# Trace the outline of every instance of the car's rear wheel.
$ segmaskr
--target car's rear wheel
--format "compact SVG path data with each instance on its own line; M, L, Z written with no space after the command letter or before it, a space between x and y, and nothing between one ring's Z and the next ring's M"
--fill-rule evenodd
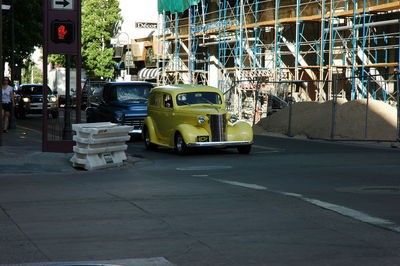
M180 155L184 155L187 154L189 150L181 134L179 133L177 133L175 137L175 148L176 152Z
M251 150L252 145L251 147L251 145L246 145L244 146L238 146L237 149L240 154L249 154Z
M150 135L148 130L145 126L143 129L143 132L144 144L147 150L153 150L157 149L157 145L152 143L151 142Z

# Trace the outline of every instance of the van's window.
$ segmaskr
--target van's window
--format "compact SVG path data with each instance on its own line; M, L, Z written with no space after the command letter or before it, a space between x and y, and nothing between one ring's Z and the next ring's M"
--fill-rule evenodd
M222 102L221 98L219 94L214 92L191 92L187 93L184 93L178 94L176 98L177 102L177 105L182 106L182 105L201 104L222 104Z

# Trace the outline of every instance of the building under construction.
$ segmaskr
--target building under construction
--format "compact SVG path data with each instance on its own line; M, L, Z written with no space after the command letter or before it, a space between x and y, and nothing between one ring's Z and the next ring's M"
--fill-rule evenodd
M233 111L242 116L242 109L248 98L257 101L255 95L271 94L278 95L288 91L289 81L299 81L290 98L298 100L329 100L336 95L350 100L371 97L392 103L396 102L396 82L400 59L400 1L386 0L201 0L192 0L192 5L177 11L173 7L160 10L162 14L158 29L158 47L156 52L160 71L158 77L158 84L187 83L206 84L217 87L227 94L234 107Z

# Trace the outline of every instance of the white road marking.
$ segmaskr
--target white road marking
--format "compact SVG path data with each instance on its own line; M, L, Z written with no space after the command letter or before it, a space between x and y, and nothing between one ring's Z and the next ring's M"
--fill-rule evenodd
M194 177L207 177L209 176L205 174L203 175L191 175Z
M266 187L255 184L250 184L244 183L233 181L218 179L212 179L219 182L228 184L232 185L239 186L251 189L260 190L269 190Z
M373 225L379 227L387 229L395 232L400 233L400 225L397 224L389 220L371 216L367 214L347 207L334 204L327 202L321 201L317 199L308 198L300 194L288 192L278 191L272 190L260 185L255 184L251 184L228 180L212 178L210 179L218 182L236 186L244 187L249 189L262 190L290 197L293 197L324 209L326 209L361 222Z

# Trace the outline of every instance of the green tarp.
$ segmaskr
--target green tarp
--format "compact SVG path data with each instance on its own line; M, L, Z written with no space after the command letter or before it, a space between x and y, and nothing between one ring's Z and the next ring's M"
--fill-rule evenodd
M192 5L196 5L202 0L158 0L158 12L161 13L164 11L168 12L168 11L172 13L177 12L182 12L186 10Z

